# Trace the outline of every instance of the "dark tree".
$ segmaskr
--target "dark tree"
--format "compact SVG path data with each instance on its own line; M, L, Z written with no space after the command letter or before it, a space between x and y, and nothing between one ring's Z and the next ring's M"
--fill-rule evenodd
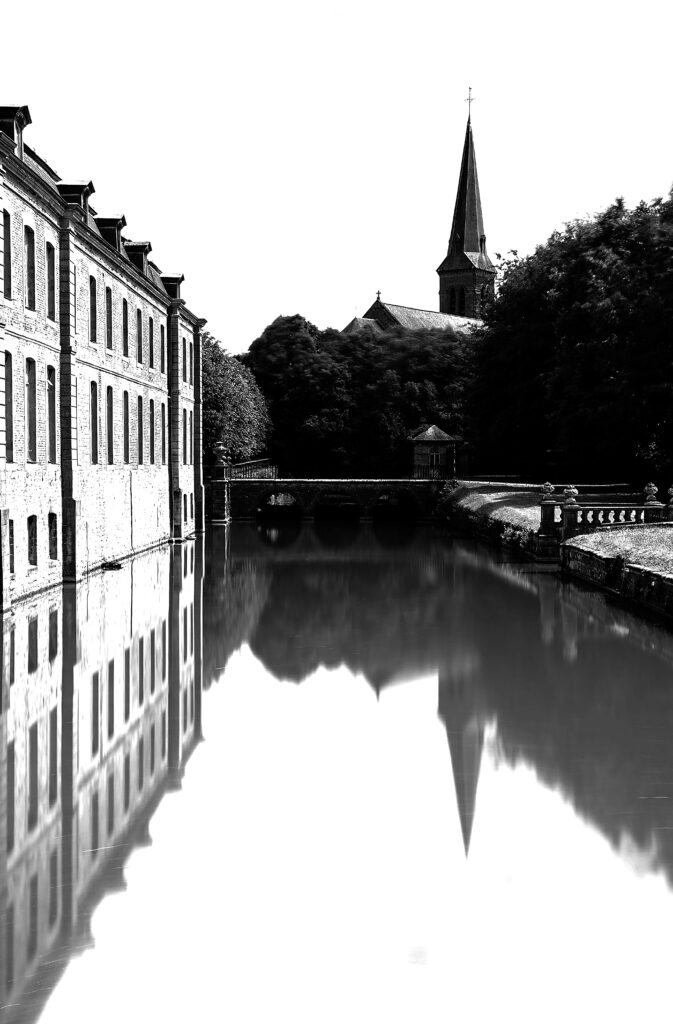
M203 336L202 348L203 366L203 435L204 461L212 462L214 446L222 442L234 460L244 460L250 458L264 449L269 426L269 421L264 399L250 371L236 358L228 354L214 337L207 332Z

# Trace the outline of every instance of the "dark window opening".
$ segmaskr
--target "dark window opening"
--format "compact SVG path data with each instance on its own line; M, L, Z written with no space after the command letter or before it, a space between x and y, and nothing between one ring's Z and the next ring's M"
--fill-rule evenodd
M193 343L190 342L189 349L189 383L193 385Z
M91 343L97 343L97 287L96 280L93 276L89 276L89 334Z
M144 703L144 638L139 638L138 661L138 697L140 706Z
M37 411L36 392L36 366L35 359L29 358L25 362L26 372L25 386L26 390L26 404L27 460L35 463L37 456L37 422L36 415Z
M166 464L166 412L164 403L161 404L161 435L162 457L162 464Z
M107 786L107 833L108 837L112 836L114 829L114 813L115 809L114 802L114 776L112 772L108 775Z
M57 517L55 513L48 513L48 520L49 552L49 558L52 560L58 560L58 546L57 523Z
M49 659L50 663L54 661L58 652L58 609L52 609L49 614Z
M99 795L97 790L92 794L91 805L91 850L92 858L96 858L99 848Z
M47 317L52 320L56 319L55 308L55 253L54 246L50 243L46 243L47 282Z
M164 325L161 325L160 330L160 369L161 373L165 373L165 329Z
M127 722L130 715L130 649L126 648L124 654L124 721Z
M54 366L47 366L47 397L48 459L49 463L56 464L56 371Z
M114 463L114 408L113 389L109 385L106 390L106 428L107 450L107 460L110 465Z
M91 444L91 464L98 464L98 407L97 386L96 382L92 381L90 387L90 422Z
M107 731L108 739L112 738L114 734L115 722L115 665L112 658L108 664L107 690L108 702L108 727Z
M162 760L166 758L167 742L167 719L166 712L165 709L162 713L161 724L161 754Z
M152 398L149 403L149 435L150 457L150 463L154 465L155 459L155 436L154 432L155 428L155 404Z
M138 363L143 363L143 335L142 312L139 308L137 311L137 324L136 328L137 338L137 359Z
M140 737L138 745L138 792L142 791L144 784L144 738Z
M149 318L148 333L149 357L149 367L154 369L154 322L152 317Z
M140 466L143 462L143 401L141 396L139 396L137 402L137 431L138 453L138 463Z
M124 761L124 811L128 812L130 801L130 755L126 753Z
M3 209L3 247L4 253L3 276L3 289L5 298L11 299L12 264L11 225L11 218L9 212Z
M9 566L11 575L15 572L14 555L15 548L14 547L14 522L11 518L9 521L9 560L10 564Z
M155 768L155 727L153 722L150 731L150 776L153 776Z
M37 671L38 663L38 617L34 616L29 619L28 626L28 673L32 674Z
M128 303L126 299L124 299L122 305L122 329L123 355L128 357L129 353L129 336L128 313Z
M150 635L150 691L153 695L155 691L156 663L156 634L155 629L152 629Z
M10 352L5 351L5 430L6 462L14 462L13 400L13 360Z
M167 634L166 623L165 619L162 623L162 680L166 681L167 657L167 650L166 646L167 642Z
M182 378L183 382L187 382L187 346L186 339L184 336L182 339Z
M123 391L123 449L124 463L128 464L130 460L130 443L129 439L130 435L129 426L129 396L127 391Z
M35 238L33 229L25 225L24 229L25 283L25 304L28 309L35 310Z
M106 346L108 350L112 350L113 346L113 322L112 295L112 291L110 287L106 287Z
M37 721L30 726L29 733L29 751L28 764L29 768L28 789L28 827L29 831L36 827L38 819L38 730Z
M91 734L92 738L91 742L92 756L98 755L100 738L99 735L99 672L94 672L92 678L92 687L91 691L92 695L91 718Z

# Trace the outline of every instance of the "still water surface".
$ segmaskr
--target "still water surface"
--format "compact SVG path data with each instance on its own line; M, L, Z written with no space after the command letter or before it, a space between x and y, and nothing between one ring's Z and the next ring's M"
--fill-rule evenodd
M1 1022L223 1021L240 1022L508 1022L673 1020L669 952L673 904L673 637L596 594L558 580L555 574L439 533L355 525L276 528L240 524L176 548L157 550L76 587L53 590L15 609L3 622L0 941Z

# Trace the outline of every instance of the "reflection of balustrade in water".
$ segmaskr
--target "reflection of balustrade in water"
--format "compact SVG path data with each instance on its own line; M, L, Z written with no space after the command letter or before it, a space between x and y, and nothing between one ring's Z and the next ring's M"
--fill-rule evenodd
M0 993L7 1010L0 1010L0 1020L34 1021L73 951L90 941L88 928L92 910L106 891L120 884L123 865L134 846L145 839L148 819L167 786L175 782L200 735L202 636L201 613L202 538L171 548L163 547L125 563L120 571L94 575L76 587L56 588L19 605L3 619L3 673L0 761L0 842L6 884L0 891L3 925L0 929Z

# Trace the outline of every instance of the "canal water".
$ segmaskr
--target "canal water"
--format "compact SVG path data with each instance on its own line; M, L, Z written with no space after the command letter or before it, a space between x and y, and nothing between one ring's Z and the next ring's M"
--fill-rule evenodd
M224 526L184 545L154 551L74 587L52 590L16 608L3 621L0 811L0 1022L158 1021L308 1022L581 1022L673 1019L668 947L673 909L673 636L595 593L559 580L555 573L447 535L388 524Z

